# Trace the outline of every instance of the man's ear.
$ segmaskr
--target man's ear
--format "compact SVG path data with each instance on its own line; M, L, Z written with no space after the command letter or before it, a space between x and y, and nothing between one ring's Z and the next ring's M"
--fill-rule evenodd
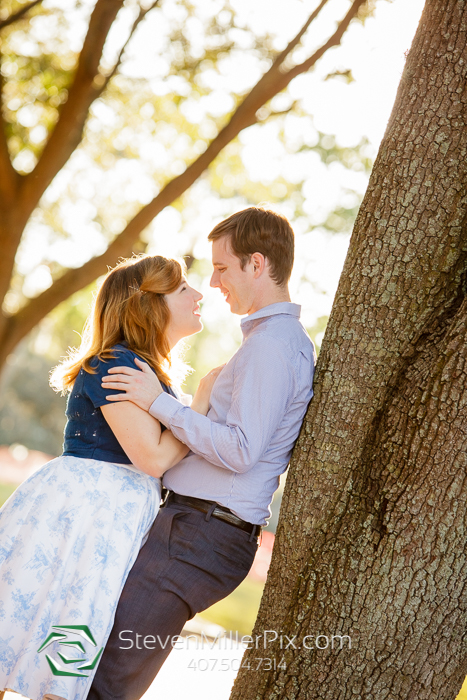
M252 254L250 258L250 264L252 264L255 277L259 277L264 271L266 267L266 259L263 254L257 252Z

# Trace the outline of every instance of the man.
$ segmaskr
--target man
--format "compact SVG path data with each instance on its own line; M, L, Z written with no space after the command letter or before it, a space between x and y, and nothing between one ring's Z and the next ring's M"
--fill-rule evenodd
M221 371L212 390L210 411L204 417L163 392L153 372L118 368L104 380L109 388L124 390L115 400L132 400L164 424L192 450L181 462L164 474L163 483L170 493L129 575L117 609L114 626L96 674L89 696L90 700L113 698L136 700L146 691L172 648L170 640L179 634L187 620L232 592L248 574L257 548L257 538L270 513L269 504L286 468L308 404L312 396L312 381L316 357L312 342L299 320L300 307L291 303L287 286L293 266L294 236L288 220L267 209L253 207L237 213L217 225L208 236L213 245L213 272L210 285L220 289L234 314L247 315L241 322L244 339L241 347Z

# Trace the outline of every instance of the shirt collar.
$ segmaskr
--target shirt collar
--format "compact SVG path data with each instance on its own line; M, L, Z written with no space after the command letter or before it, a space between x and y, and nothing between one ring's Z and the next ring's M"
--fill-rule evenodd
M249 315L241 320L241 326L242 330L249 330L250 324L251 324L260 319L281 314L289 315L298 318L300 317L301 307L300 305L290 302L278 302L264 307L254 313Z

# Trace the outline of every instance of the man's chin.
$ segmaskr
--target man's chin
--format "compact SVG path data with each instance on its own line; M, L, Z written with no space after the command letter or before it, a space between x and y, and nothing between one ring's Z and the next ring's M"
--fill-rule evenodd
M226 301L230 308L231 313L237 315L244 315L248 313L248 311L242 309L237 301L230 298L230 295L227 295L226 300Z
M247 311L240 308L238 304L229 304L231 313L237 315L243 316L247 314L248 313Z

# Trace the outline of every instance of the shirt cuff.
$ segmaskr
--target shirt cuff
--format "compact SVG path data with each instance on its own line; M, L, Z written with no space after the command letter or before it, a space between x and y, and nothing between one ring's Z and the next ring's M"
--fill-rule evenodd
M168 427L172 418L173 418L180 409L184 408L183 404L175 398L164 391L155 400L151 405L149 409L149 414L157 419Z

